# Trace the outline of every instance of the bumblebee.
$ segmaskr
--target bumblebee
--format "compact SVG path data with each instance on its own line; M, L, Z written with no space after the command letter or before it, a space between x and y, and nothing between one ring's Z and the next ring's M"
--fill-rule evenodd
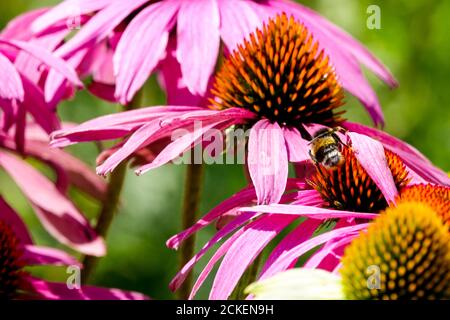
M318 130L313 136L309 143L311 147L309 151L310 158L317 164L319 163L328 169L336 168L342 164L345 160L341 152L343 143L339 137L335 132L345 132L345 129L339 127L335 128L326 128Z

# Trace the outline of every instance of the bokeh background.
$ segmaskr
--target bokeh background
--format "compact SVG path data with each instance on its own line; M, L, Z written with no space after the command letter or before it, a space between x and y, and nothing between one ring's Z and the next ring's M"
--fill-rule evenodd
M390 90L371 74L369 78L377 92L386 116L386 131L414 145L446 172L450 170L450 60L448 56L450 49L450 1L410 0L386 1L362 0L315 0L317 1L298 1L313 8L360 40L388 66L400 82L399 89ZM185 167L168 165L140 177L136 176L129 170L119 212L110 231L107 243L109 252L101 262L92 282L99 285L140 291L156 299L171 299L175 296L168 290L168 283L176 272L178 264L176 252L166 249L165 241L180 230L180 211ZM212 165L206 167L205 184L200 213L205 213L215 205L240 189L246 184L241 167L229 165ZM118 106L99 101L85 92L79 92L74 100L63 103L58 110L62 120L78 122L97 116L118 111ZM42 229L21 193L0 169L0 192L28 222L38 244L58 246ZM0 28L4 27L10 19L27 10L57 4L59 0L16 0L0 2ZM370 124L368 116L356 100L347 94L347 119ZM164 104L165 98L154 78L148 80L145 99L146 104ZM84 195L73 191L73 196L77 204L90 218L94 219L100 206ZM367 7L376 3L381 9L381 30L370 30L366 27ZM94 167L97 151L94 145L85 144L68 149ZM33 270L48 279L64 280L66 276L64 268L46 268ZM197 245L201 245L213 234L214 229L210 228L199 234ZM210 281L197 297L206 299ZM207 260L207 256L196 270L197 274Z

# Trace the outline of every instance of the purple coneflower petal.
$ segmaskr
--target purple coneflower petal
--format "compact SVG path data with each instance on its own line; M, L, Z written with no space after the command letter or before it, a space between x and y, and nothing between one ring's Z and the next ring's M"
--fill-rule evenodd
M285 190L288 174L288 159L283 132L277 123L271 123L266 119L258 121L251 129L248 145L248 166L250 175L255 186L258 199L258 203L263 204L277 203L280 199Z
M277 249L283 252L279 255L277 259L266 265L260 275L260 279L264 279L269 277L277 273L285 270L289 268L296 259L310 250L337 237L341 237L347 234L351 234L357 232L366 228L368 224L358 224L358 225L336 229L322 234L308 240L300 242L296 245L289 248L280 247Z
M436 167L422 154L416 149L410 145L382 131L359 124L346 121L342 126L351 131L367 135L381 142L386 148L400 156L407 166L429 182L446 185L450 185L450 179L446 173Z
M24 247L23 258L27 263L27 265L44 265L63 266L67 266L72 265L81 267L81 263L77 261L74 257L68 254L63 251L53 248L49 247L38 246L32 245L27 245Z
M0 81L2 85L0 87L0 98L7 99L15 99L19 101L23 101L24 97L24 88L23 88L20 76L15 67L4 55L0 53Z
M105 245L102 239L97 236L90 226L88 222L84 217L64 195L44 176L29 165L12 155L6 152L0 152L0 164L13 179L22 191L30 201L44 226L48 232L61 242L77 250L86 254L100 256L105 254Z
M255 11L251 1L240 1L240 0L231 2L228 0L218 0L218 4L220 9L220 31L221 37L230 52L234 50L239 43L258 27L262 24L262 17L259 17Z
M27 228L22 220L14 210L3 198L4 197L0 196L0 219L8 224L13 229L14 233L18 238L22 244L32 244L32 239L31 234L29 233Z
M240 278L247 268L269 242L282 230L296 219L296 216L271 215L267 215L251 223L244 228L244 232L233 243L227 251L215 277L209 298L213 300L223 299L227 299L234 289Z
M269 205L262 205L251 207L244 207L239 209L240 211L247 212L260 212L276 214L289 215L303 216L322 220L338 218L353 218L370 219L375 218L378 214L367 213L363 213L351 211L336 210L323 208L319 207L315 207L308 205L297 204L293 205L287 204L273 204Z
M295 128L282 127L288 153L288 157L290 162L300 162L308 160L310 161L309 151L310 147L309 147L307 142L302 138L300 132Z
M219 12L216 1L205 0L203 1L186 1L182 2L178 13L177 26L177 58L180 63L184 82L192 94L205 95L207 88L209 79L215 68L219 51L220 41L220 35L219 31L220 21Z
M149 298L144 295L136 292L130 292L117 289L102 288L89 286L84 286L79 289L73 288L69 288L66 283L62 283L50 282L39 279L28 277L28 281L35 292L45 299L54 300L146 300Z
M375 183L383 194L388 203L395 203L395 198L398 193L392 174L388 166L383 145L379 142L365 135L352 132L347 133L351 137L352 144L351 146L358 161Z
M155 3L142 10L131 22L127 27L118 44L114 58L114 62L115 72L117 76L116 89L116 95L119 101L124 104L132 100L133 96L145 82L157 65L160 60L164 58L169 36L169 32L175 22L173 18L177 12L178 8L178 2L168 2L164 1ZM134 47L134 51L129 49Z

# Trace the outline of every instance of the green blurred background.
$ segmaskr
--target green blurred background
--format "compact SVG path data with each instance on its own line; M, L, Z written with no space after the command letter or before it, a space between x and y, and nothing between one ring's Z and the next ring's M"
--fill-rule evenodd
M444 170L449 171L450 145L450 97L449 93L450 61L448 55L450 51L450 1L408 0L395 1L353 0L300 1L313 8L360 40L388 66L400 82L399 88L392 91L372 75L368 75L381 101L386 117L386 130L418 148L436 164ZM168 283L176 272L178 263L176 253L166 248L165 241L180 230L180 214L184 166L166 166L138 178L130 170L127 177L120 210L109 233L108 242L109 253L101 262L93 278L93 283L100 285L140 291L156 299L170 299L174 297L168 289ZM205 212L244 186L245 182L240 166L213 166L207 166L201 213ZM118 106L105 103L97 100L85 92L80 92L73 101L63 103L59 109L62 120L80 122L99 115L118 111ZM4 173L0 172L0 192L25 218L39 244L58 246L42 229L27 203L19 191ZM0 6L0 28L4 27L11 18L29 9L56 4L58 0L16 0L12 2L1 1ZM370 124L368 116L355 99L347 95L347 116L350 120ZM367 6L375 4L381 8L381 30L370 30L366 28ZM164 96L153 78L148 81L145 100L147 104L164 104ZM72 152L94 166L97 151L94 145L86 144L69 148ZM79 206L90 218L94 219L99 205L73 190L73 197ZM46 268L35 271L50 279L66 279L65 270L60 268ZM203 244L213 233L215 229L211 228L200 233L198 245ZM209 281L197 297L206 298ZM206 257L199 266L205 265Z

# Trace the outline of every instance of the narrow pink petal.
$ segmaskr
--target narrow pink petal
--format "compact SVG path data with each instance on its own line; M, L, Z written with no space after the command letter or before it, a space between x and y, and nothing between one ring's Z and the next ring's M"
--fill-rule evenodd
M203 246L201 250L192 257L190 261L183 266L183 267L172 280L170 284L170 289L175 292L181 285L184 281L189 273L194 267L196 263L200 260L209 249L220 241L237 228L259 215L260 214L254 213L246 213L241 215L220 230Z
M257 11L253 7L251 1L243 1L239 0L235 1L223 0L218 0L221 24L220 25L220 33L223 40L229 51L232 52L236 47L240 43L252 32L262 25L262 21L265 17L260 16Z
M174 17L178 9L178 2L165 1L150 4L147 8L143 9L131 22L127 27L120 40L117 47L114 58L114 69L117 76L116 89L116 95L120 102L124 104L132 100L133 96L145 82L165 53L170 30L174 24Z
M395 198L398 193L392 174L388 166L383 145L379 142L365 135L351 132L347 133L350 136L352 144L351 146L358 161L376 184L383 194L388 203L395 203Z
M267 259L261 271L261 274L264 274L268 268L276 262L284 252L289 250L293 248L299 244L306 241L311 238L316 229L319 227L322 222L320 220L312 219L307 219L298 226L291 232L281 240L279 244L275 247ZM259 278L262 280L264 277Z
M46 8L40 8L38 9L32 10L24 13L14 18L13 20L9 21L5 28L1 31L0 36L5 39L25 40L29 40L33 35L33 34L29 28L33 21L43 14L49 10Z
M180 63L183 79L189 90L194 94L205 95L210 77L214 71L217 61L220 43L219 25L220 27L219 11L217 5L216 0L203 0L201 1L186 1L182 2L179 10L177 22L177 58Z
M78 77L74 69L69 67L64 60L57 57L45 49L39 46L30 44L22 41L13 40L9 40L11 41L0 39L0 43L11 46L20 50L22 50L41 61L49 67L57 71L63 75L74 84L80 87L84 87L82 83Z
M24 108L31 114L38 125L49 134L55 130L59 129L60 125L59 120L56 114L49 105L45 102L44 98L44 94L40 88L35 84L29 80L25 77L22 77L22 82L26 92L25 98L20 108Z
M115 96L115 85L112 85L93 81L87 88L90 93L97 97L112 103L117 103L117 100Z
M304 216L316 219L320 219L325 220L325 219L344 218L353 218L370 219L374 218L378 216L378 214L356 212L352 211L348 211L329 209L298 204L293 205L287 204L273 204L269 205L263 205L251 207L246 207L240 208L240 211L245 212L262 212L267 213L289 215Z
M80 266L81 268L81 263L79 262L72 256L63 251L54 248L30 245L26 245L24 249L23 258L26 261L27 265L42 265L65 266Z
M265 270L261 272L260 279L265 279L277 273L285 270L291 266L292 262L310 250L337 237L339 238L347 234L351 234L367 228L368 224L361 224L353 226L347 227L337 229L324 233L305 241L300 242L296 245L292 247L284 249L285 248L279 248L280 251L283 251L276 260L272 262L271 266L266 266Z
M16 99L19 101L23 101L24 97L24 89L19 74L14 66L4 55L0 53L0 83L2 84L0 87L0 98L7 99Z
M13 179L34 207L36 213L47 230L51 234L61 242L76 249L86 254L100 256L105 254L105 246L102 239L97 236L86 219L78 210L69 199L64 196L48 179L32 167L16 157L6 152L0 152L0 164Z
M152 169L156 168L165 164L174 159L189 149L192 145L196 145L202 142L201 137L209 131L209 130L224 122L230 123L228 120L222 120L218 122L213 122L209 124L204 123L201 129L195 130L194 132L186 134L179 138L174 141L165 147L155 158L152 162L137 169L136 172L139 175L143 174Z
M194 233L202 229L208 225L221 216L225 214L231 210L238 207L249 203L256 199L256 191L251 187L242 190L225 200L214 208L192 226L191 227L172 237L166 243L168 247L174 249L178 249L181 243L190 236Z
M89 286L82 286L81 289L69 289L66 283L62 283L50 282L39 279L29 277L28 282L33 289L42 299L53 300L148 300L149 298L140 293L115 289L104 288Z
M277 203L280 199L285 190L288 173L288 165L287 152L283 135L283 132L277 123L271 123L265 119L257 122L251 129L248 145L248 166L251 178L255 186L258 198L258 203L263 204Z
M294 221L297 217L293 216L273 215L267 215L249 224L241 236L237 239L233 243L225 255L223 260L216 274L209 298L213 300L223 299L227 299L232 292L245 270L271 240L288 225Z
M33 242L31 236L26 226L22 220L12 207L10 207L8 203L4 200L2 196L0 196L0 220L7 223L12 229L15 234L23 245L30 244Z
M89 14L99 10L105 7L109 4L113 2L113 0L67 0L62 2L58 5L49 10L44 14L34 21L31 26L35 33L39 33L59 22L63 20L67 20L74 17L85 14Z
M446 173L436 167L422 154L412 146L382 131L359 124L350 122L346 122L342 125L349 130L358 133L368 135L382 143L386 148L400 156L408 167L423 178L430 182L438 184L450 185L450 179Z
M288 156L290 162L300 162L308 160L310 161L309 150L308 142L303 139L299 131L295 128L282 127L282 129L287 148Z

